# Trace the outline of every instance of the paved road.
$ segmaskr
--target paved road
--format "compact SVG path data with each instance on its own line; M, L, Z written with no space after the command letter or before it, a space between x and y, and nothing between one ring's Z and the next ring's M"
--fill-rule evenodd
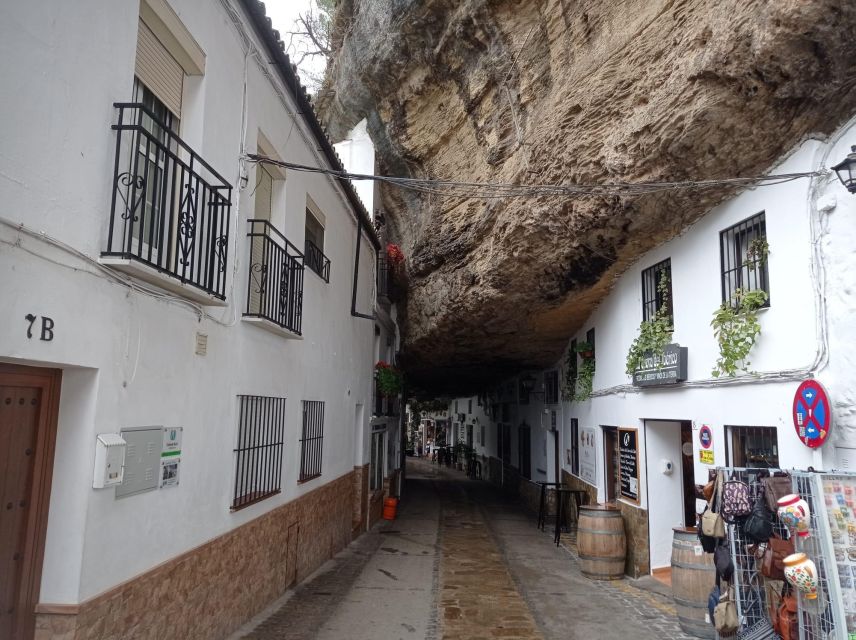
M486 482L466 480L460 472L445 470L426 462L408 459L408 489L397 519L377 526L233 637L266 640L480 640L503 638L526 640L556 640L627 637L636 639L689 638L679 631L669 599L634 588L625 581L598 584L582 577L574 554L552 544L552 536L536 530L534 517Z

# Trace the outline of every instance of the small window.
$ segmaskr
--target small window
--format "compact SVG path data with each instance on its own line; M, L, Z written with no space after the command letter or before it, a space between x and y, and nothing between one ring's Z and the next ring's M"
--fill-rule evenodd
M765 212L762 212L720 232L722 284L722 302L729 302L737 289L743 289L747 291L760 290L770 293L767 259L769 253L766 238ZM769 296L765 306L770 306Z
M595 330L596 329L592 328L586 332L586 342L591 345L593 356L595 353Z
M323 225L309 208L306 208L304 254L305 266L317 274L329 283L330 271L330 260L324 253L325 230Z
M323 435L324 413L325 405L323 401L303 401L303 426L301 444L301 463L299 481L304 482L320 476L322 471Z
M235 481L232 510L237 510L276 494L280 493L285 419L285 398L242 395L239 397L239 420L236 453Z
M469 399L468 402L468 408L467 412L468 414L472 414L472 399Z
M254 215L254 219L261 220L271 221L273 190L274 179L270 172L261 164L256 164L256 183L254 196L255 200Z
M570 421L570 444L571 446L569 460L572 474L579 476L580 471L579 458L579 428L578 419L572 418Z
M663 314L671 321L673 309L672 304L672 296L671 267L670 258L644 270L642 274L642 287L643 321L653 320L658 313Z
M375 491L382 488L384 475L383 471L384 453L384 431L372 432L370 483L371 490Z
M730 466L754 468L779 468L779 457L777 437L777 429L772 427L727 426L729 446L729 454Z
M559 400L559 378L558 371L549 371L545 373L545 404L556 404Z

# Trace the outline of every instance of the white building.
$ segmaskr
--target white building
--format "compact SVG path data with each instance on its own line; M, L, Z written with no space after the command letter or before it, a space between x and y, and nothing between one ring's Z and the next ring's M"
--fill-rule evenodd
M377 501L399 465L397 422L389 416L374 420L372 371L381 349L397 348L394 310L375 297L379 241L353 187L328 177L252 162L248 154L330 169L342 169L257 1L125 0L82 2L5 3L0 12L0 37L6 52L0 72L4 94L0 142L0 300L0 448L3 452L3 529L0 574L17 576L0 615L0 637L131 637L138 628L158 637L222 638L350 542L369 522L370 497ZM95 464L98 434L119 434L126 443L123 483L119 462Z
M718 206L676 238L646 253L614 283L613 288L568 345L574 356L545 371L526 372L489 393L492 422L483 455L501 458L504 433L506 470L537 483L561 480L587 493L590 501L616 501L623 513L628 536L628 574L639 575L670 564L672 528L695 525L695 485L705 483L715 466L766 466L788 468L853 469L856 444L856 396L853 373L856 357L853 326L856 274L856 197L847 192L833 172L824 176L749 189ZM674 324L673 342L687 349L686 382L634 387L625 371L627 354L645 314L660 305L655 286L664 271L668 273ZM762 332L749 356L751 373L716 379L711 375L719 353L711 324L713 314L736 286L767 290L770 305L758 312ZM823 384L831 399L832 428L823 446L811 449L801 441L794 423L794 398L800 383L811 378ZM812 172L843 161L856 137L853 120L828 139L807 139L770 169L771 174ZM591 399L569 402L562 393L568 368L584 364L573 348L585 341L593 343L595 366ZM770 251L764 264L751 265L745 250L755 237L765 237ZM653 378L666 379L669 368L652 368ZM527 495L534 495L531 485L521 481Z

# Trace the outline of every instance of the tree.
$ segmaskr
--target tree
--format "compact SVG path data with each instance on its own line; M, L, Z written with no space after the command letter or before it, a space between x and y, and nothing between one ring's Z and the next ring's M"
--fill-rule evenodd
M325 70L332 54L331 38L333 17L335 9L335 0L312 0L306 11L300 13L291 28L287 32L286 51L298 68L302 80L313 93L322 85Z

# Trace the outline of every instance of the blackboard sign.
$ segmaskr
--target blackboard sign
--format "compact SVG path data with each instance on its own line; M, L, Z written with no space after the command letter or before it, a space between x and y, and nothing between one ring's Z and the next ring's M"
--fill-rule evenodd
M637 503L639 502L639 483L638 430L620 428L619 433L620 480L620 488L621 496Z

